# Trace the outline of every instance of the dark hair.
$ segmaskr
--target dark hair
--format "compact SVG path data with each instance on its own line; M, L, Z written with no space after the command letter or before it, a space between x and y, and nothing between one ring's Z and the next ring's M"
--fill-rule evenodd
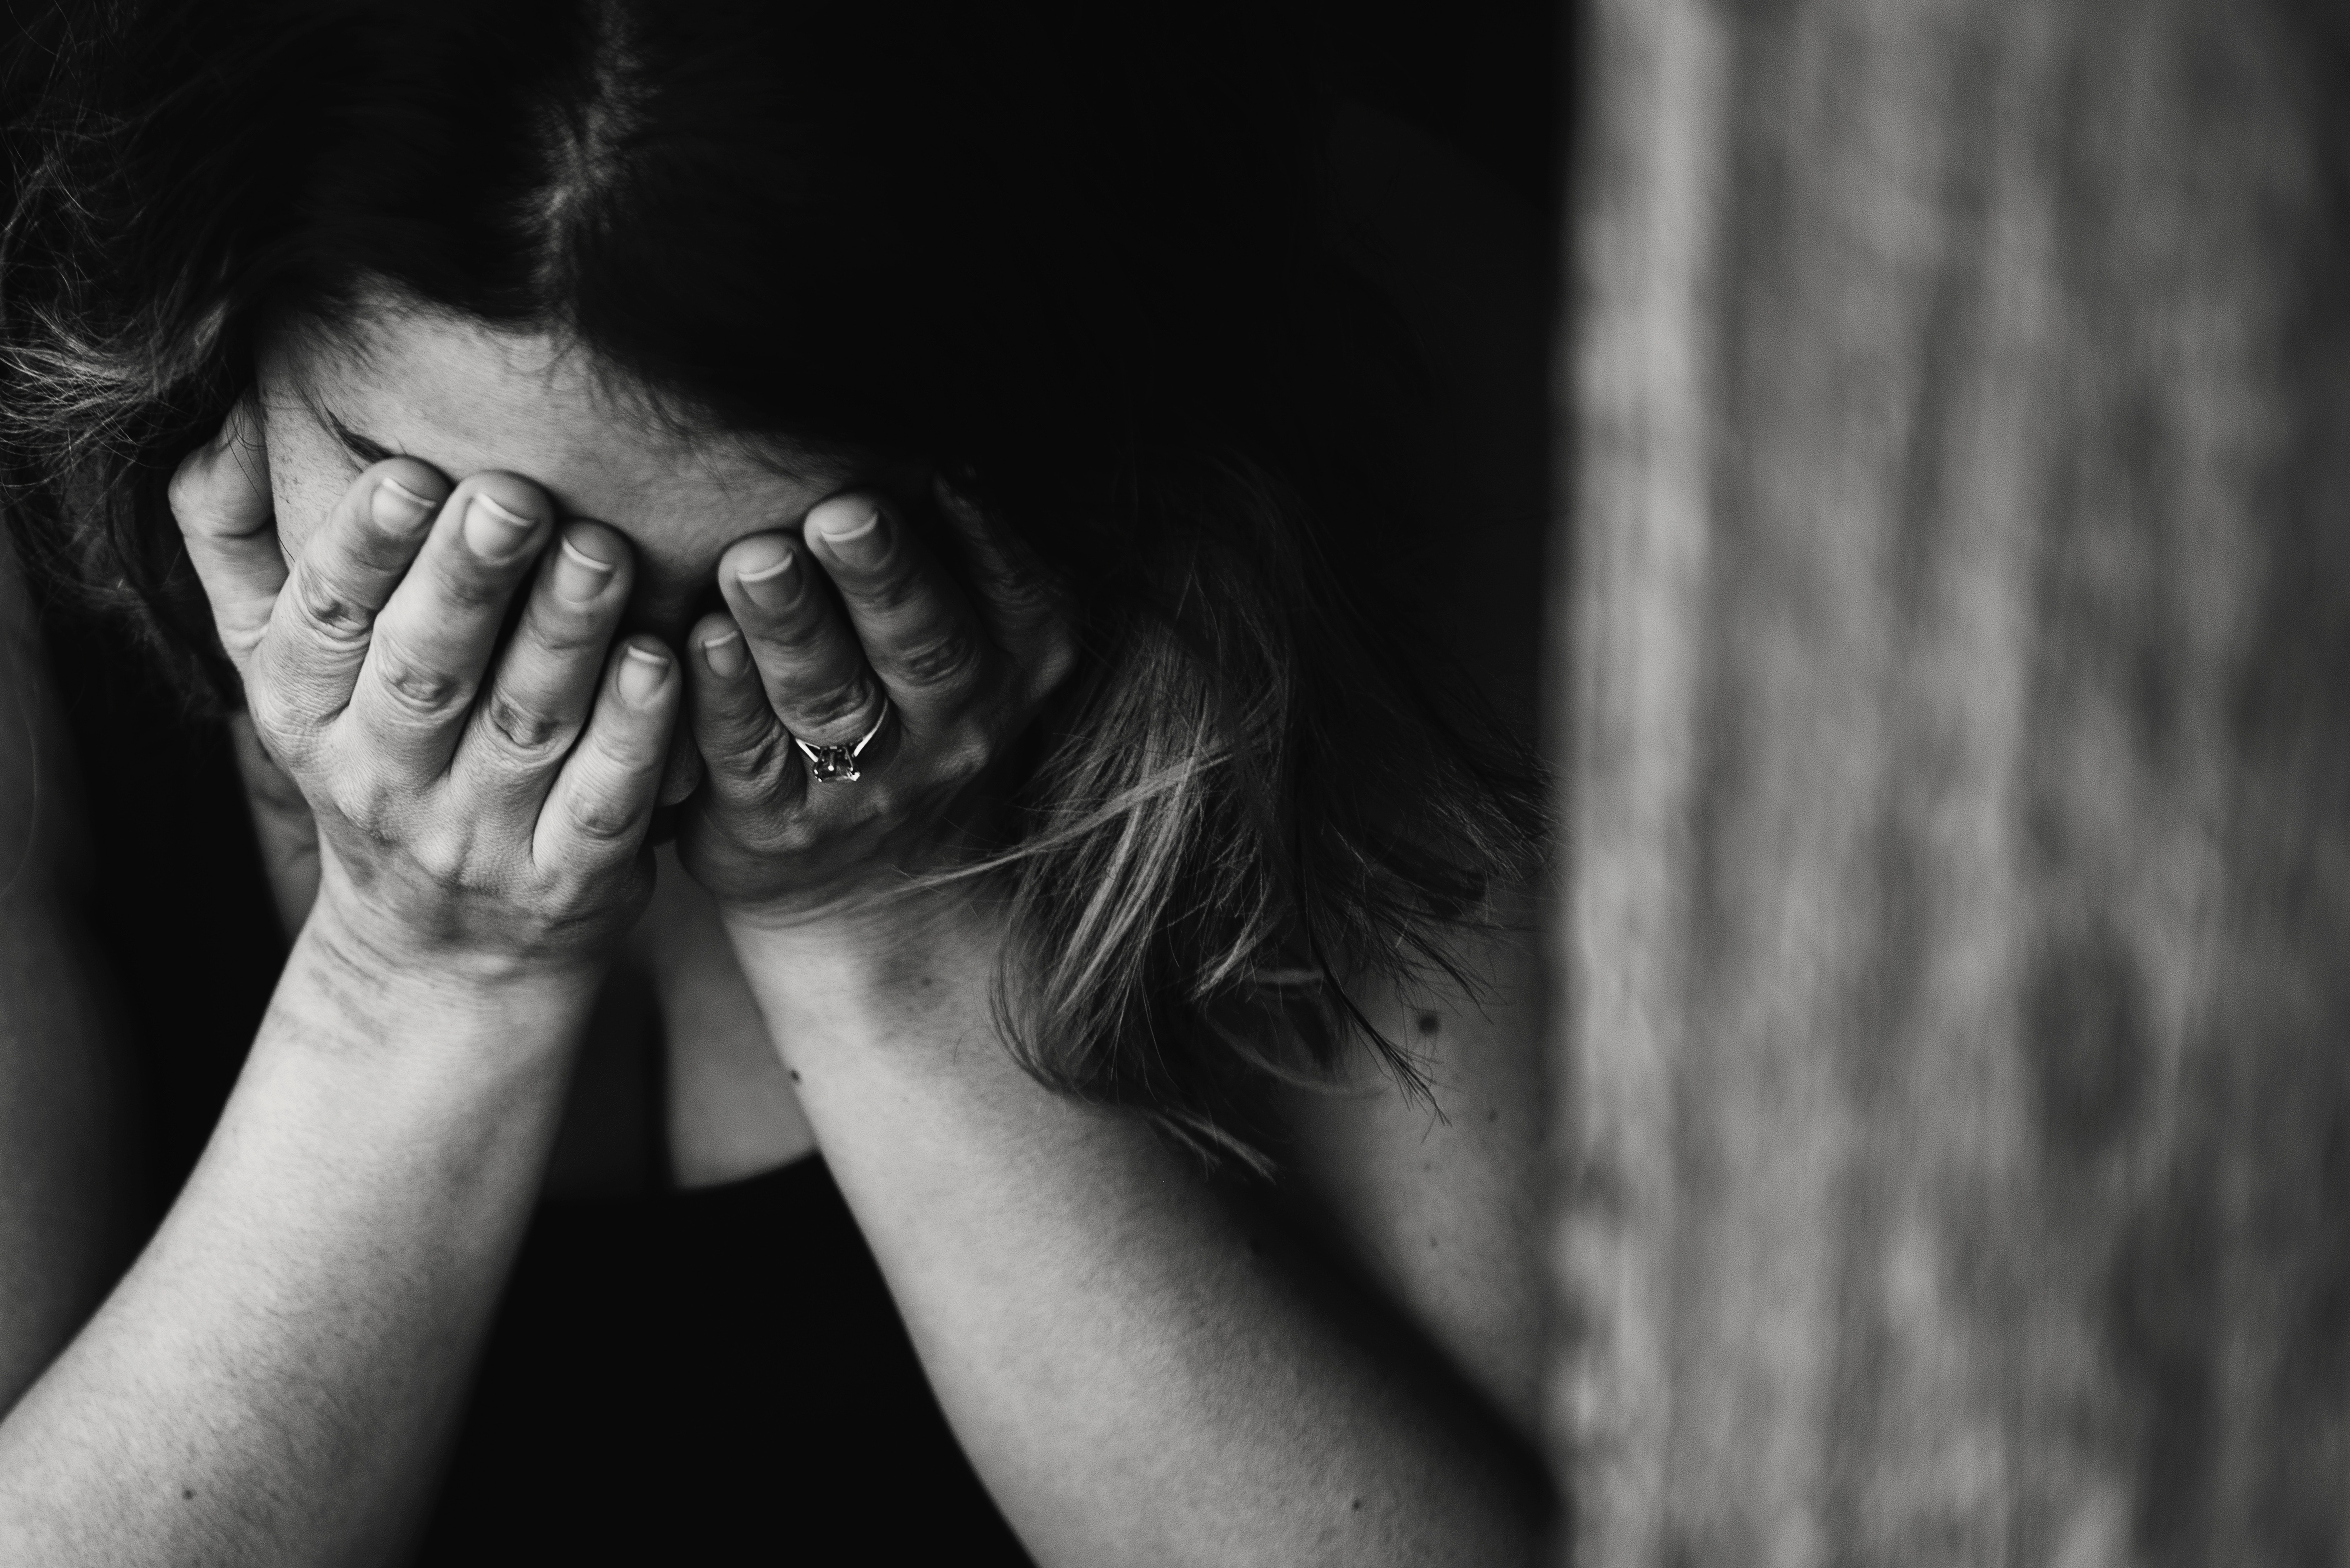
M1188 1137L1229 1145L1249 1073L1330 1066L1349 1037L1367 1039L1411 1083L1410 1059L1356 1012L1340 980L1446 969L1445 932L1484 918L1490 888L1539 859L1543 813L1528 754L1449 682L1441 704L1377 568L1409 525L1365 392L1409 379L1377 299L1337 259L1319 201L1316 90L1270 11L1252 5L730 0L78 0L30 26L7 69L10 210L0 268L7 501L30 550L128 608L191 690L234 701L161 487L250 379L254 338L274 319L338 320L377 286L497 324L566 329L696 421L919 455L967 472L974 497L1027 543L1068 591L1087 657L1041 722L1004 877L1020 954L998 1002L1024 1064L1055 1088L1144 1109Z

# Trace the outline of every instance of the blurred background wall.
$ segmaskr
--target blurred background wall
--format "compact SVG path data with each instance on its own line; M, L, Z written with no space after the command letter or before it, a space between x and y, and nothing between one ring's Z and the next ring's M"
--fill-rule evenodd
M1561 421L1571 530L1559 555L1551 704L1573 835L1557 937L1561 1189L1555 1436L1575 1515L1560 1560L1598 1565L2336 1564L2350 1561L2350 26L2345 6L2250 0L1586 0L1572 26L1578 84Z

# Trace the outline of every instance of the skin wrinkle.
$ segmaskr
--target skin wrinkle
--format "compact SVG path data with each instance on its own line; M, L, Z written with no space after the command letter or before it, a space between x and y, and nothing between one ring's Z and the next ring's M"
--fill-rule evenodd
M877 474L873 459L713 430L689 432L653 393L630 388L566 337L506 332L389 298L377 298L359 317L331 328L310 324L280 331L261 355L260 383L283 543L291 555L359 469L387 455L415 456L454 479L486 469L508 469L545 487L564 518L603 522L627 536L639 555L639 581L624 627L677 642L697 614L714 604L715 563L736 539L771 530L795 531L815 502Z
M646 417L647 400L615 391L608 371L550 338L533 340L441 313L392 306L336 330L282 331L263 344L261 389L280 544L293 555L356 476L388 452L428 463L453 481L486 468L508 470L544 486L562 516L600 522L630 540L637 580L622 630L652 632L675 645L700 615L715 607L715 562L744 535L798 526L809 505L863 474L851 459L721 431L680 435L666 420ZM740 1176L806 1152L808 1134L763 1035L747 1067L728 1024L671 1037L672 1075L702 1086L686 1096L705 1108L671 1130L671 1143L707 1175ZM708 990L712 978L698 970L671 980ZM307 907L307 890L279 891L296 910ZM690 752L694 740L681 727L674 743ZM723 1081L726 1090L714 1103L707 1085Z
M551 391L567 373L608 413L623 422L637 419L682 447L725 451L782 479L817 487L837 488L847 472L871 464L879 455L843 446L813 446L781 433L732 431L696 409L691 400L640 380L602 357L576 335L555 327L528 330L480 320L416 297L392 285L379 283L359 291L358 306L341 321L310 316L281 321L277 330L284 347L315 357L311 361L371 375L383 375L385 350L404 348L403 335L452 335L475 339L497 350L506 367L531 375L516 356L541 359L536 374ZM378 449L376 457L400 452L368 433L353 431L360 441ZM297 388L321 420L332 418L304 385Z
M931 1342L947 1345L946 1360L959 1366L1002 1366L1020 1346L973 1341L970 1318L993 1319L988 1331L1034 1334L1040 1305L1068 1296L1052 1279L1008 1279L989 1272L1009 1260L1033 1261L1084 1276L1097 1290L1050 1326L1078 1338L1099 1322L1108 1366L1070 1355L1068 1386L1077 1409L1038 1408L985 1448L1002 1457L1043 1450L1100 1413L1102 1387L1123 1391L1106 1408L1117 1420L1090 1424L1132 1438L1134 1447L1108 1454L1118 1493L1097 1509L1084 1466L1099 1453L1072 1453L1074 1461L1043 1465L1034 1484L1004 1490L1052 1499L1072 1479L1066 1517L1083 1521L1099 1511L1139 1548L1178 1532L1186 1521L1178 1513L1159 1523L1169 1500L1200 1499L1217 1535L1230 1536L1249 1521L1232 1507L1241 1497L1262 1502L1270 1525L1283 1524L1290 1498L1315 1493L1292 1486L1297 1456L1322 1454L1376 1470L1366 1485L1380 1501L1408 1492L1415 1501L1440 1491L1466 1502L1480 1490L1456 1473L1451 1490L1441 1489L1448 1455L1442 1445L1419 1445L1433 1420L1365 1418L1399 1414L1376 1399L1385 1369L1347 1354L1349 1330L1342 1314L1326 1317L1286 1293L1285 1273L1269 1255L1258 1266L1239 1266L1222 1216L1197 1198L1191 1171L1165 1158L1165 1152L1145 1133L1106 1113L1082 1114L1017 1074L1002 1051L988 1048L983 981L993 970L983 929L962 963L951 945L918 942L912 987L888 986L884 996L854 996L855 1012L877 1018L883 1027L852 1037L846 1031L815 1026L797 1032L813 1050L836 1038L850 1042L837 1057L811 1057L810 1083L831 1090L836 1115L826 1140L827 1159L868 1144L874 1155L859 1220L883 1249L916 1261L957 1255L914 1228L936 1224L951 1242L970 1245L983 1265L941 1271L933 1316ZM549 482L564 504L612 518L649 554L675 545L681 556L698 528L710 527L724 548L724 527L745 524L733 508L778 497L754 475L740 476L731 459L740 454L763 466L759 450L738 454L735 442L682 438L661 443L660 423L611 416L630 411L626 402L588 403L588 416L619 431L619 468L640 457L659 473L660 506L644 517L615 507L585 477L564 470L560 459L579 454L608 457L611 443L561 446L547 453L530 451L532 437L546 431L530 421L473 416L462 400L420 401L438 434L373 419L369 409L321 384L321 401L348 431L393 442L462 478L465 454ZM462 364L472 351L492 381L517 368L538 374L529 389L577 386L592 395L603 372L558 339L545 342L543 362L525 339L494 331L458 337L453 358ZM349 444L320 421L288 418L286 431L272 430L272 462L294 480L307 462L348 478ZM827 985L822 971L810 980L794 952L779 950L779 961L762 967L773 992L828 1007L841 1005L845 988ZM378 390L407 386L392 360L415 341L376 347L371 369L348 378ZM928 1040L907 1037L903 988L923 999L924 1018L950 1031L949 1049L933 1054ZM1218 1411L1231 1422L1225 1431L1166 1432L1155 1409L1172 1417ZM406 339L452 336L448 323L412 310L391 319ZM1108 1542L1071 1538L1055 1562L1112 1561ZM941 1204L895 1205L890 1191L899 1182L954 1199L960 1207L945 1213ZM1127 1271L1086 1268L1097 1239L1114 1244L1136 1266ZM966 1401L969 1409L993 1413L1012 1405L1024 1392L1014 1386L999 1392L980 1390ZM889 1075L902 1061L931 1066L940 1056L953 1069L916 1085ZM1461 1232L1475 1234L1492 1205L1462 1206L1460 1227L1446 1232L1448 1258ZM1253 1559L1295 1563L1302 1559L1285 1534L1246 1554ZM1194 1553L1201 1561L1240 1562L1239 1542L1211 1538ZM319 1096L326 1106L373 1112L385 1096L346 1094ZM438 1168L449 1163L427 1145L409 1145L395 1127L383 1136L396 1147L417 1147L419 1164ZM290 535L306 515L301 498L281 484L282 511ZM363 1420L363 1438L380 1428L368 1402L360 1399L336 1405ZM1170 1371L1182 1379L1159 1403L1157 1386L1131 1387L1138 1376L1155 1382ZM1090 1312L1105 1285L1121 1285L1113 1313ZM1243 907L1244 944L1263 919L1260 896L1256 910ZM1010 1287L993 1303L965 1285L973 1281ZM723 516L695 510L681 493L698 488ZM455 1206L444 1200L406 1219L411 1229ZM1224 1458L1238 1458L1236 1486L1209 1467ZM361 1227L361 1234L377 1242L400 1232L399 1224ZM1056 1332L1039 1337L1060 1363L1066 1341ZM1062 1228L1039 1236L1019 1228L1039 1217ZM1498 1563L1503 1554L1472 1547L1461 1559ZM489 452L470 450L475 434L506 443ZM1364 1553L1335 1546L1332 1561L1366 1562ZM1504 1510L1461 1508L1464 1524ZM296 1267L315 1258L316 1248L290 1249ZM351 1271L333 1271L328 1282L350 1287ZM1460 1183L1420 1182L1441 1192L1460 1190ZM1249 1451L1235 1456L1233 1438L1249 1440ZM1161 1279L1189 1287L1185 1292L1159 1288ZM844 947L869 947L858 931ZM1234 1371L1227 1387L1216 1384L1227 1366ZM893 1248L889 1232L901 1223L906 1229ZM1093 1216L1107 1211L1116 1223L1096 1224ZM1461 1158L1470 1163L1484 1151L1466 1148ZM1170 1449L1180 1456L1172 1469L1160 1457ZM1162 1304L1172 1308L1160 1322L1151 1317ZM1211 619L1218 588L1207 587ZM511 1141L500 1136L492 1147L504 1152ZM1367 1165L1405 1164L1378 1159L1375 1149ZM245 1347L234 1340L224 1347L232 1354ZM1279 1378L1260 1376L1266 1367L1279 1369ZM1488 1272L1507 1278L1505 1262ZM1495 1247L1493 1259L1515 1257ZM371 1254L397 1263L394 1253Z

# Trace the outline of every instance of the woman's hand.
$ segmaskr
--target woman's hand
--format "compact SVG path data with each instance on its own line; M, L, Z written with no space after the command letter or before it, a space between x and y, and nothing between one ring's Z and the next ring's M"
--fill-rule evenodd
M188 457L172 482L171 502L244 691L257 739L307 797L320 830L320 911L371 960L478 966L484 973L578 971L598 961L637 917L653 878L645 838L681 691L668 651L644 637L607 651L630 587L630 552L615 530L577 520L556 531L552 503L535 484L507 473L477 473L456 485L415 459L387 459L362 472L289 566L275 528L258 419L241 403L213 444ZM513 634L500 645L500 628L516 591L528 594Z
M938 505L962 544L977 603L953 583L883 499L864 493L833 497L811 510L800 536L774 532L738 540L720 561L719 583L731 613L704 617L689 638L690 724L707 768L706 783L681 822L681 859L733 916L775 928L818 919L902 885L906 873L935 868L953 853L950 839L976 784L1070 667L1073 642L1040 574L965 501L940 483Z

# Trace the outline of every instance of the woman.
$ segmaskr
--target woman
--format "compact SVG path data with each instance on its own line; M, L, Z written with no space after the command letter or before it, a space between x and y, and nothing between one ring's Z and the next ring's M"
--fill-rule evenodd
M1390 320L1320 202L1313 93L1245 15L1103 22L1089 7L665 4L280 6L222 2L64 12L13 64L18 179L5 275L12 508L22 551L128 604L188 690L228 711L292 950L217 1128L153 1239L108 1290L121 1088L64 909L77 873L56 821L20 812L34 872L11 919L31 1004L9 1013L9 1277L44 1281L5 1331L0 1555L17 1561L386 1561L416 1537L453 1441L460 1495L533 1514L529 1486L468 1482L467 1386L544 1179L595 1170L596 1041L629 1035L623 972L649 973L666 1034L664 1164L689 1184L752 1180L820 1148L964 1455L1037 1562L1508 1562L1526 1555L1544 1506L1532 1474L1531 991L1515 903L1541 853L1523 753L1446 662L1441 569L1477 552L1419 520L1427 412ZM698 1451L794 1456L752 1511L781 1552L817 1530L840 1482L794 1473L849 1398L705 1386ZM704 1311L736 1326L694 1366L705 1385L818 1360L791 1315L836 1282L813 1265ZM801 1232L775 1207L742 1212L731 1245L790 1259ZM605 1343L565 1370L593 1391L660 1346ZM450 1561L490 1526L442 1517L426 1556ZM949 1469L911 1461L891 1481L919 1511ZM13 801L30 802L49 746L18 748ZM716 1501L657 1498L685 1528ZM638 1435L639 1474L673 1436Z

